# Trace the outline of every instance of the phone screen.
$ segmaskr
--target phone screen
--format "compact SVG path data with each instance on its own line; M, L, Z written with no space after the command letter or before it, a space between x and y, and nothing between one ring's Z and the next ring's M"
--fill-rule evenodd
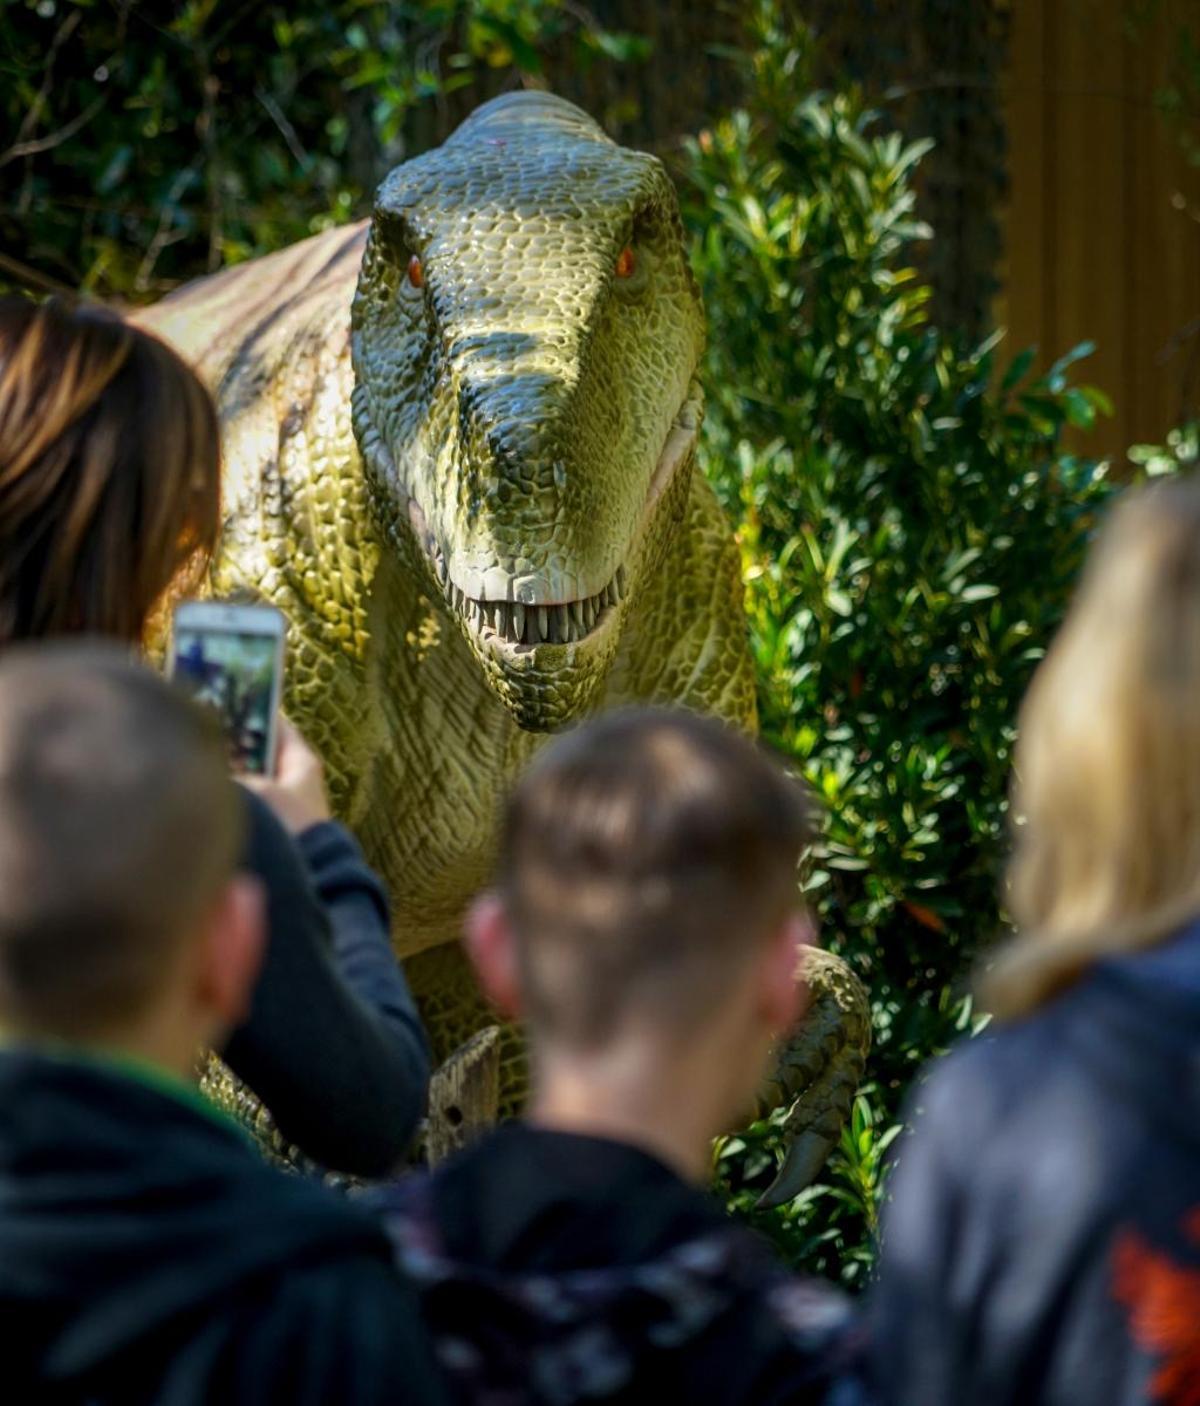
M278 689L279 640L272 635L181 625L177 619L173 642L172 677L197 700L214 708L220 716L229 745L231 764L236 771L263 776L273 770L274 715Z

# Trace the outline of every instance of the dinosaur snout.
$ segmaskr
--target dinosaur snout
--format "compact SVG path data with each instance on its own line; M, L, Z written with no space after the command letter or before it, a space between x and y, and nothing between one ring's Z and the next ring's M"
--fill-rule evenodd
M472 379L461 382L458 399L458 437L468 463L487 470L485 483L481 483L485 496L502 505L520 495L526 504L544 496L547 508L553 513L555 494L565 489L565 464L572 454L567 429L571 419L569 387L559 378L547 373L502 373L484 380Z
M612 467L603 445L612 448L613 438L595 430L592 415L579 405L576 387L567 377L546 369L502 369L493 363L481 369L477 361L467 375L457 375L450 443L443 448L441 491L444 530L438 537L446 544L450 579L469 595L484 599L550 605L585 600L608 587L627 545L621 526L605 521L603 497L611 497Z

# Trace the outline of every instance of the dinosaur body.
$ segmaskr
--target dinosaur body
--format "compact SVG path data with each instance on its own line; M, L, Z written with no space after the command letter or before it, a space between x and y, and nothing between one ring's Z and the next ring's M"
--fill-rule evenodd
M336 803L389 883L395 907L395 935L438 1054L445 1055L487 1020L456 948L463 905L491 872L498 803L515 776L550 731L598 708L652 701L684 704L754 727L754 684L745 631L738 555L727 523L694 460L703 400L695 378L704 340L700 297L689 269L673 189L656 159L617 147L580 110L547 95L515 94L481 107L444 146L398 168L381 186L372 218L188 286L142 317L195 363L215 392L224 432L226 523L212 585L222 595L244 590L278 605L292 622L285 706L325 757ZM863 1040L850 1032L857 1055L839 1077L855 1080Z

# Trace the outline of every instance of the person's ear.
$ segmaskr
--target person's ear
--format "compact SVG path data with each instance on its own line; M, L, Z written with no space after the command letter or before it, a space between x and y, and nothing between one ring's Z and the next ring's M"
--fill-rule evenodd
M503 1017L517 1019L522 1011L521 988L515 938L502 899L493 892L485 892L472 903L465 920L465 940L469 956L485 996Z
M802 1017L807 1004L807 993L800 971L803 948L812 944L815 938L815 928L805 912L795 911L789 913L769 942L761 967L760 1006L765 1025L775 1035L783 1035L792 1029Z
M245 874L237 874L229 881L207 919L198 978L197 999L208 1015L224 1030L231 1030L243 1023L248 1016L266 948L267 930L265 890L260 880Z

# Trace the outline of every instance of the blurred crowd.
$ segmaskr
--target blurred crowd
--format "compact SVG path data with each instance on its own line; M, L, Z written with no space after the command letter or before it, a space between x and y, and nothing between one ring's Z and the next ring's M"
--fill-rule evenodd
M800 950L818 940L796 882L813 819L803 787L755 743L715 720L659 708L612 712L562 734L540 752L506 803L497 872L466 914L463 939L484 994L528 1040L532 1090L525 1109L431 1171L409 1163L426 1105L431 1053L390 936L389 900L350 832L331 816L318 757L285 722L273 777L232 777L217 722L142 659L166 603L200 586L221 525L218 423L208 394L173 351L112 313L83 305L0 302L0 1340L5 1401L68 1406L411 1403L912 1406L1068 1404L1200 1406L1200 486L1186 479L1128 495L1101 530L1068 620L1036 675L1020 718L1005 903L1018 933L978 974L989 1025L918 1080L895 1164L876 1277L858 1302L793 1273L709 1194L713 1139L740 1125L779 1045L804 1029ZM210 1050L254 1093L311 1171L283 1170L198 1088L197 1071Z

